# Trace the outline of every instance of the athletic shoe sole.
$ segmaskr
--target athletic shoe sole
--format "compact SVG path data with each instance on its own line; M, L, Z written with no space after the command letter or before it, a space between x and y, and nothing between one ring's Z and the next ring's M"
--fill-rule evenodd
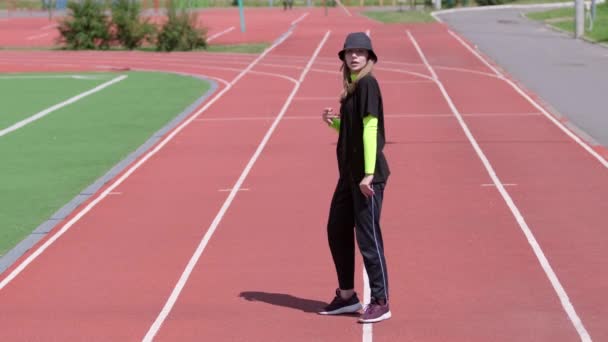
M343 307L332 311L325 311L319 312L319 314L324 315L335 315L347 313L354 313L362 309L363 307L361 303L357 303L352 305Z
M364 320L365 319L360 318L358 321L361 323L373 323L378 322L391 318L391 312L389 311L377 318Z

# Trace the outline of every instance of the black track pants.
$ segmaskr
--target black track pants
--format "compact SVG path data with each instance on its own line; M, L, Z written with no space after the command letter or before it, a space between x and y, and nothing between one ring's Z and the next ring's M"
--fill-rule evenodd
M338 277L340 289L354 289L355 259L355 236L362 255L369 279L372 297L378 299L388 299L388 278L382 237L379 223L385 183L373 184L374 194L373 198L366 198L361 192L358 185L340 177L331 204L328 225L328 236L329 244Z

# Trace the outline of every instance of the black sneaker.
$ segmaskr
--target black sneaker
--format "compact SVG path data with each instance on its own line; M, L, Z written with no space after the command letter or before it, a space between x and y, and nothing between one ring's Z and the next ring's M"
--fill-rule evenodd
M319 314L324 315L335 315L347 313L354 313L362 309L362 305L359 300L355 292L350 298L345 300L341 298L339 289L336 289L336 295L332 302L323 309Z

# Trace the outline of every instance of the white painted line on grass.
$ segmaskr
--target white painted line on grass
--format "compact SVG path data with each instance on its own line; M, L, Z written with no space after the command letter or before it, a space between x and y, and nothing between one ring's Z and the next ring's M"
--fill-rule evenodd
M161 311L143 339L144 342L151 342L156 334L171 311L183 289L200 257L231 204L240 188L272 135L293 99L312 64L330 35L330 31L327 31L325 35L317 47L304 70L302 72L297 82L273 123L265 135L235 184L204 236L183 272L175 287ZM277 42L262 54L258 60L279 44L279 42ZM240 79L244 73L236 77ZM286 35L281 41L285 41Z
M470 52L484 63L488 67L500 78L506 82L531 104L548 118L552 122L567 135L582 147L600 162L604 167L608 168L608 161L585 142L570 130L529 96L518 86L512 81L506 77L494 67L483 57L466 43L456 34L451 31L447 31Z
M232 26L227 29L218 33L215 34L211 36L207 39L207 42L209 42L225 34L230 32L236 28L233 26Z
M73 97L67 100L55 105L36 114L11 126L0 131L0 137L12 132L27 125L28 124L40 119L55 111L75 102L85 97L95 93L107 87L123 80L127 78L127 75L123 75L113 79L79 95Z
M419 55L428 69L453 113L478 156L482 162L494 184L506 203L527 239L540 264L559 298L564 309L582 341L587 342L592 341L581 320L575 310L565 290L557 277L543 251L521 213L511 197L498 177L494 169L469 129L445 88L432 67L410 31L406 32L415 47Z

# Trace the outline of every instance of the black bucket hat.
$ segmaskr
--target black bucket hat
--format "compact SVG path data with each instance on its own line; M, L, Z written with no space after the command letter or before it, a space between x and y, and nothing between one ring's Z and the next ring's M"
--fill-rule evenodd
M360 48L368 50L369 54L369 59L373 60L375 64L378 59L374 51L373 50L370 38L363 32L356 32L348 34L345 40L343 48L338 54L340 60L344 61L345 49L355 49Z

